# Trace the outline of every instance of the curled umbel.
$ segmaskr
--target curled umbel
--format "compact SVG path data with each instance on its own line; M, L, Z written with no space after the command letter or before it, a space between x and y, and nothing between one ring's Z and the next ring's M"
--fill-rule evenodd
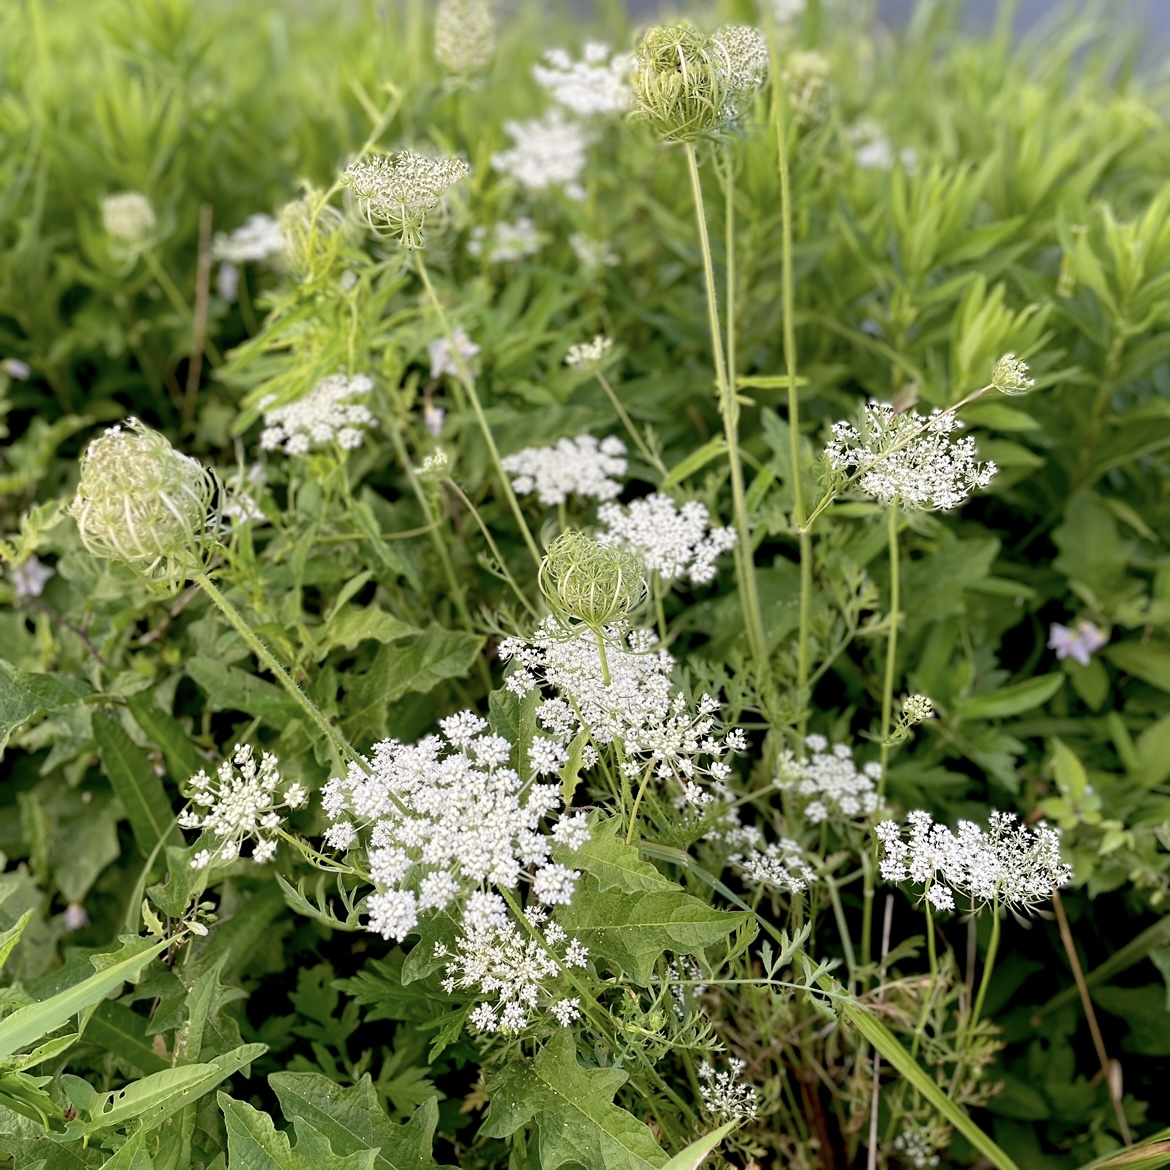
M81 459L81 477L77 492L68 510L77 523L83 544L93 556L126 563L156 585L176 585L202 564L209 537L213 533L218 487L215 475L196 460L175 450L164 436L132 418L109 429L89 444Z

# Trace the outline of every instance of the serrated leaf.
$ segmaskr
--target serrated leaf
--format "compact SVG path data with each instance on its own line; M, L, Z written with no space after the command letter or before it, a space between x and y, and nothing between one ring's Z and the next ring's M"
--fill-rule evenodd
M355 1086L345 1089L318 1073L276 1073L268 1077L287 1119L308 1123L327 1140L336 1154L343 1157L359 1151L377 1149L372 1170L439 1170L432 1156L433 1135L438 1122L438 1103L434 1098L420 1106L405 1125L394 1124L383 1111L369 1076L363 1076Z
M363 641L371 640L387 644L420 634L419 629L374 606L361 608L352 606L342 609L328 620L316 641L315 649L318 660L337 647L353 648Z
M504 687L491 692L489 696L489 724L493 733L505 737L515 746L515 757L513 761L520 776L525 779L529 774L529 755L533 739L537 731L536 710L538 694L534 689L521 698Z
M558 923L588 946L592 957L605 959L640 985L648 987L662 953L693 954L724 939L751 916L745 913L718 910L679 890L628 893L620 889L600 890L596 879L586 875L573 902L557 911Z
M574 1038L567 1029L556 1034L529 1065L516 1060L506 1065L492 1088L488 1114L480 1133L485 1137L505 1138L533 1121L537 1127L540 1170L555 1170L567 1164L616 1170L648 1170L666 1165L667 1159L647 1125L613 1103L613 1096L628 1078L621 1069L585 1069L578 1063Z
M1052 673L1023 681L986 694L963 696L954 702L954 714L964 719L983 719L1006 718L1021 714L1047 702L1061 689L1066 677L1063 673Z
M245 670L202 655L196 655L187 662L185 668L187 674L207 695L216 710L234 710L258 717L272 720L276 725L281 726L298 715L299 709L294 702L278 685L257 677Z
M664 891L681 891L681 887L661 874L653 864L643 860L637 847L625 844L618 836L620 827L616 817L598 818L592 825L590 839L576 851L554 845L554 856L558 862L586 872L596 880L598 888L602 891L617 889L630 893Z
M125 811L136 841L144 857L150 857L161 839L178 846L184 842L177 826L171 805L161 781L152 768L144 752L130 739L116 716L100 709L93 714L93 728L104 771Z
M55 675L30 673L19 670L0 658L0 756L2 756L12 731L35 715L59 711L71 706L89 692L89 688L80 682Z

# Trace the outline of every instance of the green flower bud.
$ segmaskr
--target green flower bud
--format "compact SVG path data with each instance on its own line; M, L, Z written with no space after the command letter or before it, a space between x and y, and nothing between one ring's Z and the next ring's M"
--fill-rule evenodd
M208 522L216 503L218 485L213 473L197 461L174 450L165 437L132 418L122 425L112 427L88 445L81 462L81 477L77 493L68 510L77 523L84 547L94 556L126 563L157 584L173 584L186 578L190 569L201 563L209 532Z
M107 196L102 200L101 209L103 226L115 250L135 255L148 245L157 230L157 218L150 200L142 193L135 191L126 191Z
M827 58L815 51L795 51L786 60L782 76L793 118L798 126L809 128L822 124L827 120L831 105L831 92L830 83L831 65Z
M1013 396L1025 394L1035 386L1035 380L1029 376L1029 366L1010 352L999 359L994 368L991 385L1000 392Z
M626 617L642 603L646 595L646 583L640 562L629 553L617 547L604 547L580 532L568 531L557 538L542 561L539 577L540 588L557 617L577 619L597 631L612 622Z
M710 136L729 126L740 114L743 106L766 77L768 57L766 45L758 31L746 26L728 26L710 37L686 23L650 29L636 48L631 78L634 110L667 141L689 142Z
M279 215L280 232L284 245L283 258L290 272L299 280L307 280L329 271L337 260L346 238L344 217L338 210L324 203L319 193L311 192L303 198L285 205Z

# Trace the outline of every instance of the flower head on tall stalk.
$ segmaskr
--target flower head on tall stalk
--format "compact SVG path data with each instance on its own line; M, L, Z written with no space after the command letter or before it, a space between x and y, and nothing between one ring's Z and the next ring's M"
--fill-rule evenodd
M600 440L591 435L585 434L572 439L563 437L550 447L529 447L502 458L502 468L509 476L515 491L522 495L535 494L543 505L556 506L565 503L570 496L604 501L611 500L622 492L622 479L627 471L626 446L620 439L610 436Z
M342 449L351 450L362 446L364 429L376 426L377 420L367 406L347 401L352 398L369 394L373 387L373 380L362 374L351 378L339 373L320 380L307 395L291 403L279 406L273 405L273 396L266 396L259 404L264 413L264 429L260 437L260 447L264 450L282 450L289 455L305 454L313 447L336 442Z
M768 48L760 32L748 26L727 26L710 36L687 23L649 29L636 49L631 77L634 114L647 121L665 141L694 142L728 129L740 116L768 73Z
M428 215L437 209L445 192L470 174L470 167L461 159L450 157L435 158L405 150L389 156L370 155L351 163L340 180L353 191L368 225L376 234L396 237L402 246L409 249L421 248L425 241L423 229Z
M153 205L147 196L138 191L124 191L105 197L101 204L102 223L113 251L128 259L134 258L150 245L158 230L158 221Z
M68 510L77 523L82 542L93 556L125 563L156 584L175 586L203 562L219 522L215 511L219 485L213 473L196 460L175 450L164 436L132 418L107 430L89 444L82 457L80 483Z
M434 38L434 52L437 62L449 73L459 77L467 77L483 71L490 64L496 48L495 23L485 0L440 0L435 13Z

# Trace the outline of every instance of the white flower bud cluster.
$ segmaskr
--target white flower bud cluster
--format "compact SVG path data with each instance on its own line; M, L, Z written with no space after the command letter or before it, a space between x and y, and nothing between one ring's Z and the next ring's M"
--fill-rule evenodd
M543 57L544 63L533 66L532 73L538 84L549 92L554 101L582 117L623 113L630 107L630 91L628 81L632 58L629 54L612 54L609 45L597 42L587 42L584 47L581 61L574 61L566 51L558 48L547 51Z
M713 1119L719 1122L737 1121L742 1122L752 1120L756 1115L759 1107L757 1090L753 1086L739 1081L746 1067L745 1061L732 1058L727 1071L717 1073L709 1062L703 1062L698 1071L698 1078L702 1083L700 1087L704 1105Z
M787 752L782 755L775 784L780 789L794 792L797 796L810 799L803 809L804 818L814 825L829 820L867 817L878 809L877 783L881 776L881 764L875 761L865 764L859 771L853 759L852 749L842 742L830 746L826 737L811 733L803 741L810 754L800 761Z
M786 61L782 76L794 120L801 126L814 126L824 122L829 113L831 102L831 91L830 87L831 65L827 58L819 52L798 50L790 54Z
M918 1127L904 1129L893 1141L892 1147L905 1162L915 1170L933 1170L940 1165L940 1159L934 1139L929 1131Z
M531 640L506 639L499 645L500 658L517 663L505 686L521 697L534 690L542 692L536 715L541 728L556 741L565 745L586 728L594 748L585 761L588 767L597 761L595 746L621 745L624 757L623 772L633 778L650 770L661 779L674 779L681 785L685 802L702 806L714 798L698 784L701 779L722 783L731 775L731 767L720 758L747 749L746 737L738 728L723 733L716 717L720 703L711 695L703 695L693 709L683 694L673 690L670 676L676 662L667 651L657 648L657 636L650 630L631 630L617 622L601 634L604 658L595 632L584 628L568 629L551 616L538 627ZM559 692L555 697L543 697L545 688Z
M609 477L626 475L628 466L625 443L613 436L601 440L586 434L573 439L561 438L553 447L530 447L503 458L501 462L516 492L522 495L535 493L543 505L555 506L565 502L570 495L601 500L611 500L622 492L622 482Z
M569 198L579 202L586 194L580 180L586 166L588 148L593 136L586 126L567 117L563 111L554 108L539 118L522 121L506 120L503 126L513 141L513 146L492 156L492 169L510 177L529 192L541 192L558 185Z
M327 846L344 851L356 845L376 891L368 897L369 931L400 941L416 927L421 912L444 910L458 899L474 892L464 919L474 926L474 907L481 904L489 886L514 890L530 868L533 895L548 905L570 902L579 873L550 860L553 842L575 851L589 838L583 812L561 817L548 833L541 832L541 823L562 806L557 784L533 782L536 775L556 774L565 754L537 736L529 762L532 775L524 779L509 763L514 748L506 738L486 733L487 722L467 710L440 721L442 732L411 745L390 739L376 744L365 768L354 762L344 778L334 778L323 789L323 808L332 823L324 836Z
M874 828L884 852L881 862L881 877L893 883L910 882L924 887L923 896L937 910L955 910L955 894L965 897L972 911L984 904L1026 909L1050 898L1053 890L1071 881L1071 868L1061 860L1059 832L1046 826L1031 827L1018 823L1015 815L991 811L987 831L968 821L960 821L956 832L934 822L928 812L917 810L908 813L909 837L904 840L902 827L894 820L883 821Z
M485 0L440 0L435 16L434 37L434 51L437 62L452 75L466 77L482 71L490 62L495 50L495 31L494 22Z
M371 229L378 234L392 234L407 248L421 247L424 241L423 228L428 213L437 208L444 193L471 173L468 164L457 157L432 158L410 151L402 151L395 155L364 157L351 164L341 177L341 182L352 189Z
M190 863L193 869L206 869L215 864L230 863L238 857L244 842L253 837L252 860L258 864L271 861L278 846L272 836L282 823L281 810L300 808L309 796L301 784L293 783L286 788L278 801L277 792L282 783L277 756L265 751L258 761L251 746L246 744L234 747L232 758L223 760L213 776L202 770L188 781L192 790L191 805L178 816L178 824L185 829L197 829L211 839L208 847L200 849Z
M157 229L157 218L153 207L146 195L136 191L126 191L107 196L102 200L101 209L103 227L113 244L132 253L138 251L147 244Z
M1025 394L1035 386L1035 380L1029 376L1029 366L1010 352L999 359L993 371L992 384L1000 392L1013 396Z
M735 546L736 534L733 528L711 528L708 509L701 502L689 501L679 507L668 495L654 493L625 505L607 503L598 509L598 520L604 527L597 537L599 544L621 546L642 561L648 571L656 573L664 583L687 578L694 584L708 584L716 578L716 558Z
M470 234L466 249L470 255L478 257L485 255L490 264L513 262L539 252L544 240L531 217L519 217L515 222L501 221L489 228L483 225L476 226Z
M279 221L269 214L258 213L251 216L239 227L229 233L218 233L213 237L211 254L213 260L237 265L248 262L259 262L284 252L285 244Z
M579 367L590 367L600 365L613 349L613 341L602 334L598 334L590 342L573 344L569 349L564 360L566 365L572 368Z
M266 396L260 403L265 428L260 435L260 447L264 450L282 450L289 455L302 455L316 447L336 441L344 449L357 449L363 442L363 428L377 426L377 420L366 406L347 402L351 397L368 394L373 388L373 381L363 374L348 378L341 373L320 380L310 393L296 401L282 406L266 409L274 400L274 396Z
M475 922L466 921L453 951L441 943L436 945L435 956L448 959L442 986L448 994L473 987L494 1001L479 1003L468 1018L473 1028L478 1032L514 1035L531 1026L534 1012L549 1016L560 1026L566 1027L580 1016L580 998L562 998L548 985L563 982L562 975L568 968L586 966L588 950L577 939L570 939L560 925L545 922L545 912L538 907L529 907L524 914L533 931L543 929L544 945L529 932L524 932L508 918L504 902L498 895L486 894L480 900L488 904L476 907Z
M767 886L780 892L801 893L817 880L816 873L806 861L804 851L799 843L787 837L768 843L758 826L735 826L708 834L706 839L722 841L726 846L737 851L728 856L727 862L740 871L745 880L752 884Z
M947 510L960 506L975 490L987 487L998 470L993 462L978 463L974 439L969 436L953 442L948 436L962 425L952 411L936 411L927 419L915 412L897 414L892 406L872 401L865 407L858 426L844 421L832 425L833 439L826 447L825 456L830 467L838 472L856 468L858 488L881 503L911 510Z

